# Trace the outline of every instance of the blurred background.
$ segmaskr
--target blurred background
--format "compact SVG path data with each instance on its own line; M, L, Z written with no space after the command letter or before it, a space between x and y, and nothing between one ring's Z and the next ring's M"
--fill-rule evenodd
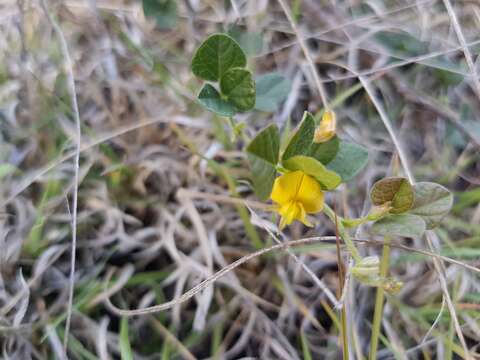
M337 116L339 136L369 148L369 164L361 174L327 198L343 216L359 217L369 210L368 190L377 179L392 174L406 174L398 162L397 149L378 112L383 108L408 159L408 166L417 181L436 181L455 193L455 207L434 234L436 253L479 267L480 263L480 85L477 62L479 48L480 5L477 1L429 0L347 1L299 0L285 1L299 30L296 34L279 3L273 0L155 0L133 1L108 0L1 0L0 5L0 353L3 359L341 359L339 314L319 288L292 257L280 250L252 259L216 281L189 300L164 311L129 318L120 316L105 305L107 297L119 308L134 309L162 303L179 296L233 261L275 243L262 224L276 224L273 214L214 198L210 194L255 200L243 146L260 128L275 122L282 130L296 127L306 109L315 114L322 110L313 75L297 39L303 37ZM455 331L431 257L393 247L390 272L405 283L398 295L386 297L378 359L452 359L467 358ZM191 72L190 63L195 49L210 33L229 32L248 54L248 67L260 75L275 71L286 79L281 88L285 98L267 111L254 111L235 117L246 135L233 141L229 122L201 108L196 98L202 84ZM445 262L445 275L465 340L473 356L480 356L480 280L476 272ZM368 354L375 290L352 281L346 301L351 359L362 359ZM339 287L335 242L291 248L298 258L335 293ZM283 233L282 241L336 234L323 215L317 215L314 229L295 223ZM379 247L368 243L359 246L363 255L379 254ZM75 270L71 279L72 226L76 235ZM403 244L427 250L423 239L403 240ZM355 232L357 238L370 240L368 225ZM69 312L69 287L74 282L73 303ZM368 93L359 78L369 82ZM105 284L108 272L115 275Z

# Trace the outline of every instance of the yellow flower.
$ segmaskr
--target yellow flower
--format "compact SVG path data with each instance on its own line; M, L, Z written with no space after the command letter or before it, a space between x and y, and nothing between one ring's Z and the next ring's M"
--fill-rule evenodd
M318 143L322 143L327 141L331 139L335 135L336 129L336 114L332 111L329 110L324 112L322 119L320 124L315 131L314 138L314 142Z
M276 178L273 187L272 192L270 196L273 201L278 204L275 209L281 216L280 229L282 229L287 225L291 224L294 220L298 220L308 226L312 226L305 216L309 213L316 213L322 210L324 203L324 195L319 184L315 179L301 171L293 171L280 176Z

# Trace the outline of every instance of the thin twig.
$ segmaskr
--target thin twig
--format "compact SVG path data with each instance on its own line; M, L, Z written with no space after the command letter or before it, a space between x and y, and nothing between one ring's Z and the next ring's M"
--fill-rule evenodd
M480 81L478 77L475 69L475 65L473 61L473 58L468 46L461 27L459 23L458 19L452 6L450 0L442 0L446 8L456 34L461 46L468 66L470 71L473 78L474 86L474 90L475 89L478 97L480 100Z
M210 193L191 190L184 188L180 188L177 192L177 198L202 199L209 200L221 203L226 203L234 205L243 205L248 207L255 208L268 211L272 209L272 205L267 204L256 201L248 200L240 198L228 196L229 195L212 194Z
M415 180L409 166L406 154L401 144L399 139L396 135L395 132L383 107L378 100L373 91L368 80L362 76L358 76L359 79L365 89L377 111L387 130L393 142L398 154L404 170L409 182L413 184Z
M290 9L286 3L282 0L278 0L278 1L284 12L291 26L295 33L299 43L310 67L313 74L316 85L322 102L326 111L330 109L326 93L319 75L308 48L301 33L296 24L291 13Z
M73 70L73 65L66 40L60 27L53 18L48 9L47 0L42 0L41 5L49 22L60 40L62 54L64 58L66 75L69 94L71 98L71 104L73 111L75 123L75 133L76 137L75 142L76 146L74 158L74 179L72 207L72 230L71 255L69 281L69 290L67 308L67 312L65 329L63 346L66 357L70 327L72 312L74 292L74 282L76 253L77 231L77 217L78 197L79 175L81 143L81 128L80 117L77 100L77 95L75 85L75 80Z

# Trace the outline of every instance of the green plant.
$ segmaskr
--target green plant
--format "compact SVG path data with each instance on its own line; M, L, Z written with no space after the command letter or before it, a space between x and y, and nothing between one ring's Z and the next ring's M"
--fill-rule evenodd
M336 114L331 110L325 110L319 123L310 112L305 112L302 120L296 130L286 130L286 145L282 146L278 127L273 123L260 131L244 148L250 167L252 186L257 196L263 201L270 199L275 203L269 208L281 216L280 230L297 219L307 226L314 226L308 215L323 212L330 219L354 261L350 272L356 280L365 285L377 288L377 293L371 340L370 360L376 357L383 308L384 292L395 295L404 284L389 275L390 239L394 237L414 238L423 236L425 231L436 227L452 207L453 197L449 190L438 184L430 182L421 182L414 185L402 177L386 177L376 182L371 189L370 194L372 207L366 216L352 219L339 217L325 202L325 192L333 191L340 185L353 180L368 163L368 150L360 145L340 139L336 132ZM192 61L192 71L198 77L209 82L218 83L217 88L209 83L204 84L198 96L200 104L218 115L232 118L236 113L249 111L258 108L265 110L274 110L279 102L286 94L282 85L285 81L273 75L264 75L256 84L251 71L246 68L247 60L244 52L235 40L224 34L215 34L206 39L197 50ZM350 229L371 222L371 233L383 237L385 245L381 259L377 256L363 257L351 238Z
M198 47L193 57L191 65L192 72L199 78L206 81L198 94L198 101L203 107L217 115L233 119L236 114L256 110L269 112L277 109L279 102L283 100L289 92L290 84L286 78L277 73L262 74L255 78L253 72L247 68L247 55L239 43L227 34L219 33L210 36ZM242 38L236 29L237 38ZM238 132L239 128L233 128Z

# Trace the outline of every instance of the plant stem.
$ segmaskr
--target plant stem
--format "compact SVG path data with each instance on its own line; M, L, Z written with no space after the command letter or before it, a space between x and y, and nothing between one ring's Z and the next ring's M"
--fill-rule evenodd
M384 290L382 286L378 286L377 288L372 329L371 343L370 346L369 360L375 360L377 352L378 346L378 342L380 334L381 322L383 314ZM383 280L388 274L388 270L390 257L390 247L389 245L390 239L386 237L385 239L385 244L383 248L382 257L380 265L380 276Z
M344 241L346 246L354 260L357 263L361 261L361 257L348 232L345 228L342 222L344 220L340 217L338 217L338 231L340 235ZM333 210L326 204L325 204L323 209L328 218L329 218L335 226L336 223L336 216Z
M336 209L336 202L334 205L335 225L336 243L337 259L338 265L339 281L338 298L341 299L345 281L345 275L343 263L341 253L339 234L338 217ZM341 339L343 347L343 360L348 360L349 358L348 338L347 329L347 320L346 307L342 305L341 314Z

